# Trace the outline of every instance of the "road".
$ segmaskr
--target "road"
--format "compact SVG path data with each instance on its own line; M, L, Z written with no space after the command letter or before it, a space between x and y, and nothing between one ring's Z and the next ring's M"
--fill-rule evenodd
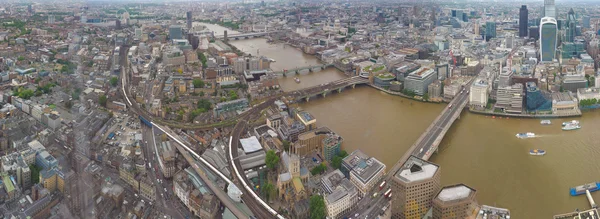
M156 197L153 205L158 208L162 212L168 215L170 215L176 218L184 218L192 214L185 208L181 208L182 204L179 202L174 202L173 199L177 199L172 190L172 181L164 179L160 167L158 155L161 154L157 151L153 128L142 125L142 148L146 162L146 167L149 169L148 174L156 190L155 193ZM152 168L147 164L152 163Z

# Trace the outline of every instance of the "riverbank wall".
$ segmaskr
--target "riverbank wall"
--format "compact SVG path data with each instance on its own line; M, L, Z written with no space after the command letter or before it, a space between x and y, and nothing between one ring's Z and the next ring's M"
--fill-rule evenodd
M580 117L582 114L580 110L579 109L577 113L567 114L518 114L502 113L489 111L485 111L477 110L469 108L469 112L476 114L492 116L505 117L525 118L538 119L562 118L575 117Z

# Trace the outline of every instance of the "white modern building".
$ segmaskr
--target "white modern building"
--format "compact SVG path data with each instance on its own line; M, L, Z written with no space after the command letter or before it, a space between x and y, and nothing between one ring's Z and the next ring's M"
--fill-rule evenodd
M421 67L421 68L409 74L405 79L405 89L412 91L418 95L423 95L427 93L428 85L437 79L437 74L434 70L429 68Z
M484 108L487 106L489 85L486 80L480 79L479 79L474 83L472 84L470 88L469 101L470 106Z
M600 89L598 88L581 88L577 89L577 97L579 104L582 100L586 100L593 99L600 100Z
M369 157L360 150L356 150L349 155L343 159L343 165L344 169L349 169L348 171L349 177L351 182L355 185L359 192L359 197L365 197L371 188L378 185L376 185L385 173L386 165L382 163L373 157Z
M356 188L349 180L345 178L342 172L338 169L324 176L321 180L323 184L322 185L326 194L324 199L328 218L337 218L341 215L349 212L352 207L357 203L359 199L358 192Z

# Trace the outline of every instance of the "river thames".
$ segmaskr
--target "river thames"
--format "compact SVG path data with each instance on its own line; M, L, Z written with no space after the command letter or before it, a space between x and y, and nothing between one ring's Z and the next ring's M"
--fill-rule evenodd
M591 182L600 181L600 161L596 158L600 157L600 111L585 112L580 118L582 129L574 131L562 131L560 123L571 119L554 119L552 125L543 126L537 119L496 118L474 114L464 111L446 135L440 146L439 153L433 155L430 161L442 166L442 185L463 183L477 190L477 198L480 204L491 205L509 209L514 218L550 218L554 215L573 211L578 208L582 210L591 208L585 196L570 197L568 188ZM343 148L349 152L359 149L383 162L390 168L417 139L439 113L443 110L444 104L423 103L383 93L367 86L358 86L354 89L346 89L340 95L336 92L324 98L315 98L299 105L314 115L319 126L327 126L344 138ZM230 42L242 51L255 55L264 55L277 61L271 65L274 70L288 69L303 66L320 64L317 59L289 46L267 43L265 39L251 39ZM281 89L289 91L321 84L344 78L344 74L333 68L322 71L289 76L280 80ZM517 139L515 134L520 132L533 132L540 136L532 139ZM531 149L542 149L547 151L546 156L532 156L527 152ZM600 202L600 192L592 195ZM299 77L301 83L295 83L293 77Z

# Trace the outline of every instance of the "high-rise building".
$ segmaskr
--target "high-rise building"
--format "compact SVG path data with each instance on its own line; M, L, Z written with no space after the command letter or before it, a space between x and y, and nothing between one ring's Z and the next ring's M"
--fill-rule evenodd
M519 24L519 37L527 37L528 35L528 10L526 5L522 5L521 9L520 7Z
M340 153L341 148L341 144L343 140L340 136L334 133L330 134L326 134L328 135L323 140L323 149L322 153L328 162L332 162L333 158Z
M488 21L487 23L486 21L486 37L489 41L490 38L495 38L496 36L496 23L492 21Z
M539 38L539 26L531 26L533 27L529 27L529 38L536 40L540 39Z
M115 19L115 28L117 29L121 29L121 20L117 19L116 21Z
M469 105L473 106L474 107L484 108L487 106L488 98L489 85L486 80L481 79L472 84L470 88L469 99Z
M406 219L407 218L422 218L432 206L432 200L441 188L440 179L441 171L439 166L435 164L419 158L415 156L410 156L400 169L396 172L392 178L391 186L392 192L392 218Z
M480 34L480 28L479 21L477 20L474 25L474 35L479 36Z
M527 82L526 85L526 107L527 111L551 110L552 106L552 104L551 97L540 90L534 82Z
M540 61L545 62L549 62L554 60L555 58L557 43L557 23L555 18L549 17L545 17L541 19L539 38L540 37L539 44L540 42Z
M433 218L440 219L469 218L473 218L477 213L477 209L478 205L475 197L476 195L476 190L469 187L463 184L456 184L458 185L446 186L438 193L433 201Z
M183 31L181 26L175 25L173 25L169 27L169 37L171 40L178 39L183 39Z
M574 42L576 34L576 21L575 14L572 8L568 11L566 33L566 37L565 41L568 42Z
M54 24L55 22L55 16L53 15L49 15L48 18L48 24Z
M190 11L186 12L186 24L188 29L191 29L192 27L192 13L193 12Z
M585 28L591 28L590 21L590 16L583 16L582 19L582 27Z
M142 37L143 29L141 28L135 28L134 31L134 38L141 39Z
M544 12L543 16L546 17L550 17L556 19L557 15L556 11L555 2L554 0L544 0Z

